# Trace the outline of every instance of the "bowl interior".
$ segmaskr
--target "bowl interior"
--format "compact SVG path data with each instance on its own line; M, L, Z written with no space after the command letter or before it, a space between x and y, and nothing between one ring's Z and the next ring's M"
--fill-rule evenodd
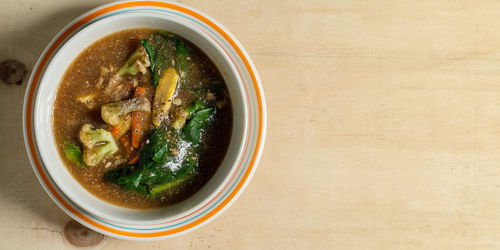
M96 216L120 223L136 225L160 223L160 222L181 217L197 209L213 198L228 180L242 154L242 146L245 142L246 124L248 117L248 112L244 101L241 80L234 66L229 58L217 43L193 23L178 18L174 15L143 12L123 13L100 20L84 28L67 41L54 56L43 74L36 96L35 104L34 129L38 150L49 175L60 190L73 202L88 212ZM215 64L225 79L232 100L233 116L233 128L229 148L223 161L214 175L202 189L189 198L175 205L158 209L142 210L123 208L106 202L94 196L85 189L73 178L64 165L58 153L55 143L52 127L52 112L58 86L66 70L75 58L87 47L99 39L115 32L131 28L151 28L169 31L181 36L193 43L206 53Z

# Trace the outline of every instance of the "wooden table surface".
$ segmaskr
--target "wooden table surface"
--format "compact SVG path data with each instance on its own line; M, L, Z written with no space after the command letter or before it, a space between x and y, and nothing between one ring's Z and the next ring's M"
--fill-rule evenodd
M500 2L483 0L386 1L220 1L193 0L183 2L201 10L224 24L244 44L260 73L267 99L268 121L267 138L262 160L252 181L240 198L220 217L200 229L177 238L153 242L134 242L105 238L95 249L258 249L500 249L500 58ZM0 249L66 249L72 246L62 237L62 229L70 219L46 195L34 175L25 153L21 123L22 102L26 85L18 86L0 84L0 201ZM30 69L51 38L72 19L106 1L28 0L0 0L0 61L11 57L25 62Z

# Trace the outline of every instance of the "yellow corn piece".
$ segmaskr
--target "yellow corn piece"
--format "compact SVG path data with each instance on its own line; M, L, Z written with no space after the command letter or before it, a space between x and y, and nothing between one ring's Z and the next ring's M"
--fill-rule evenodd
M167 118L173 100L173 96L175 92L179 77L177 73L174 68L169 68L164 70L157 86L154 97L152 111L152 121L155 126L159 126L163 120Z
M84 104L88 103L90 101L97 96L97 93L90 93L92 94L88 94L83 96L78 97L77 100Z

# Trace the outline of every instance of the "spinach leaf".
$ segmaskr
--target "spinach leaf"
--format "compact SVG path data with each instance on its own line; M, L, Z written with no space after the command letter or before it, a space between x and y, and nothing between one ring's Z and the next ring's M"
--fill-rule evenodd
M63 150L67 159L71 162L82 167L82 168L86 166L85 165L83 161L83 155L81 150L80 147L69 141L65 141L63 144Z
M121 186L125 189L129 191L135 192L139 194L145 195L149 195L149 192L146 186L140 184L139 182L142 171L136 171L134 165L126 165L125 167L116 169L106 172L104 176L104 180Z
M157 32L152 35L151 41L143 38L141 42L149 55L151 63L150 67L153 74L153 85L157 85L163 71L167 68L172 67L176 68L178 72L182 72L186 73L188 68L188 58L190 54L189 50L184 45L184 44L180 38L174 35L162 32Z
M176 186L172 182L181 183L184 176L182 173L189 172L196 162L192 165L188 164L188 162L193 161L193 156L197 156L197 152L198 148L193 146L190 142L184 140L182 132L172 129L163 129L168 139L165 143L166 147L155 147L149 153L153 156L146 162L144 162L145 169L142 182L148 186L153 194L166 189L168 187ZM178 152L173 156L172 151ZM141 159L141 165L143 162L141 157ZM164 186L165 188L160 188Z
M200 100L196 99L194 103L193 103L185 109L185 111L188 115L187 118L190 119L191 119L195 112L198 111L204 107L204 105Z
M166 182L162 184L155 185L151 190L151 194L155 194L157 193L173 187L180 184L184 182L193 176L194 173L191 170L195 167L196 163L196 161L191 158L185 162L185 166L175 173L175 179L171 181Z
M159 80L161 77L161 73L167 68L172 67L175 62L175 57L176 41L173 36L169 36L163 33L154 33L151 42L151 46L154 52L154 60L151 66L152 71L153 75L153 85L157 85Z
M137 166L131 165L126 165L125 167L109 171L104 175L104 179L109 182L117 184L130 191L145 195L153 195L170 188L172 188L185 182L197 173L196 169L198 165L197 159L199 152L199 147L184 139L183 133L179 131L161 126L154 129L152 134L140 152L139 164ZM176 150L176 155L171 153Z
M176 59L179 71L184 72L186 72L187 71L188 63L189 52L184 46L182 41L178 40L176 42Z
M197 111L193 116L193 117L183 130L184 133L190 141L196 144L200 143L202 135L203 130L212 119L213 121L213 116L215 109L213 108L207 108Z
M152 134L143 148L140 153L140 165L147 167L149 163L155 163L162 164L167 162L167 161L171 160L168 153L168 145L166 137L167 137L167 131L165 127L161 126L153 130Z

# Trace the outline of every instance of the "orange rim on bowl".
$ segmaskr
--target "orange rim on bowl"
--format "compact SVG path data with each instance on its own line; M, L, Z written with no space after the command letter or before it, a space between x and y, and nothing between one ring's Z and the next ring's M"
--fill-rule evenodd
M182 4L160 1L120 1L101 6L84 14L65 27L51 42L42 54L33 70L26 93L24 104L23 125L25 141L29 157L36 175L44 188L52 199L70 216L81 223L95 230L111 236L125 239L146 240L167 238L191 231L207 223L225 210L242 192L252 177L262 153L266 127L266 113L265 102L261 83L254 65L245 50L232 34L214 20L201 12ZM153 12L185 19L210 36L224 51L234 64L244 86L249 116L243 155L239 160L237 170L233 172L229 182L209 201L198 209L186 215L157 224L149 225L128 225L107 220L94 215L79 207L64 195L51 179L38 152L34 131L33 116L35 98L40 80L43 75L47 65L60 47L78 31L91 24L111 16L127 12L140 12L142 11Z

